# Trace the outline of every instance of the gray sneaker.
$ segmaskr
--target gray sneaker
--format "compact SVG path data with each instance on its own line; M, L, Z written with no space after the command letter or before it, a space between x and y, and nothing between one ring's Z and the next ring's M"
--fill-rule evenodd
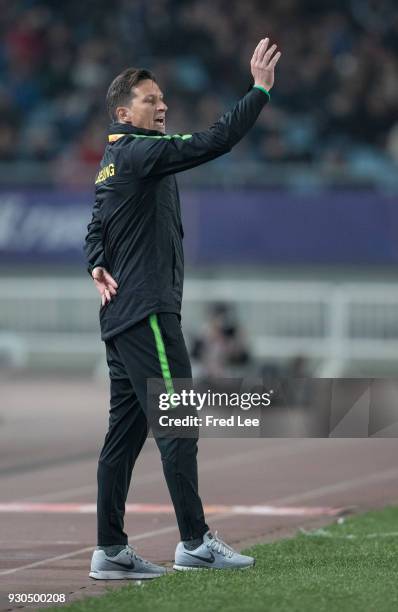
M240 554L234 550L219 538L216 531L214 536L208 531L203 537L203 543L197 548L193 550L188 550L181 541L176 547L174 569L183 571L201 569L205 568L210 569L246 569L255 565L255 559L249 556Z
M104 550L96 549L93 554L91 564L91 569L89 576L95 579L104 580L137 579L152 579L163 575L167 573L166 568L152 563L143 559L137 555L131 546L127 545L124 549L115 556L111 557L107 556Z

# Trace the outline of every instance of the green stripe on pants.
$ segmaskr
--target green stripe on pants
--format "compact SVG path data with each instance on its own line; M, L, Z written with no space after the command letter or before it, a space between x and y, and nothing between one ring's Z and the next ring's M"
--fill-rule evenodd
M152 314L149 318L151 328L154 334L156 347L158 354L161 370L167 393L170 395L174 393L174 389L168 361L166 352L160 328L158 323L158 319L156 314Z

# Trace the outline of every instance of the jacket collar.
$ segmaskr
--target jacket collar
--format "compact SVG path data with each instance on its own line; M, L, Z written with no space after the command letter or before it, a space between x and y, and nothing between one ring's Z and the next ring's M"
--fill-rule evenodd
M161 132L156 130L151 130L137 127L131 124L127 123L112 122L109 127L108 132L108 138L109 142L114 142L123 136L127 134L153 135L165 135Z

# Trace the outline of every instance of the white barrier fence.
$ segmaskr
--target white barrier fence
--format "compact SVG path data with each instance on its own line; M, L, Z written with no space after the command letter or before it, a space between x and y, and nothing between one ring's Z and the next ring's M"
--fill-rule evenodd
M371 283L343 283L227 280L204 280L188 279L185 284L183 318L183 326L186 333L198 333L205 320L210 304L224 302L233 305L239 321L245 331L254 355L260 361L280 360L302 355L319 361L318 376L341 376L347 364L357 361L388 362L393 365L398 358L398 288L391 284ZM95 289L88 279L80 278L5 278L1 280L2 292L0 303L0 356L5 356L13 365L23 367L46 355L56 364L67 360L92 359L93 363L103 358L104 350L99 338L98 310L99 302Z

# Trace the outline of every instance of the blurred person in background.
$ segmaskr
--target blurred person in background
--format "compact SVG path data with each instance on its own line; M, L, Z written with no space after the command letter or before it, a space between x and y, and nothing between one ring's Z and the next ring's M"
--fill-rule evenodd
M167 105L153 74L147 70L130 68L118 75L110 85L107 96L107 106L112 122L105 151L96 180L96 198L85 244L89 271L101 296L102 303L100 311L101 337L105 341L111 388L109 428L98 463L98 547L93 553L90 576L97 579L150 578L164 574L166 570L137 556L123 529L125 505L134 464L147 437L148 416L147 379L152 378L163 380L168 395L174 394L174 379L192 379L191 367L180 324L180 315L184 274L183 235L178 188L174 174L195 167L229 152L251 128L269 99L274 80L274 71L281 54L265 37L257 45L250 63L254 84L245 96L208 130L191 134L168 136L166 132ZM195 569L199 567L233 569L253 566L255 559L238 553L209 531L198 492L197 453L197 437L171 439L155 436L161 455L165 476L176 514L181 540L176 549L174 568L178 570ZM235 334L235 328L224 324L223 335L231 339Z
M250 354L245 342L242 330L232 311L231 307L227 304L220 303L212 306L209 311L209 317L200 335L193 340L191 355L194 361L197 376L208 381L239 375L244 375L250 362Z

